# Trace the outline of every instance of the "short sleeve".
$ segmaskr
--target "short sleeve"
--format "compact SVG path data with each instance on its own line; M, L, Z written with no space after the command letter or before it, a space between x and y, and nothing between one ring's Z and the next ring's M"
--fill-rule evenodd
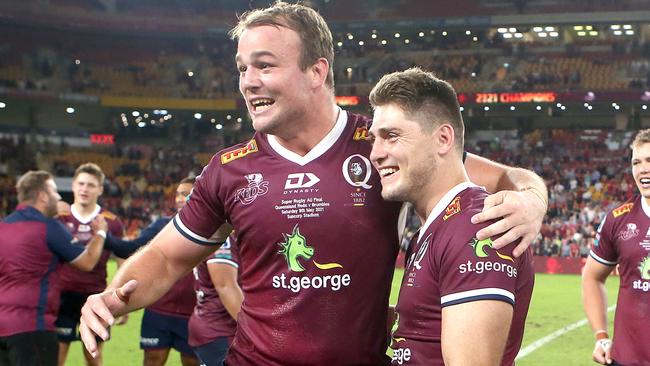
M218 230L225 221L225 212L223 202L218 196L220 180L219 177L219 172L222 168L218 159L213 158L211 161L203 170L201 174L197 177L193 188L189 196L187 203L173 219L174 225L179 232L188 239L196 243L204 245L213 245L221 243L216 235Z
M74 244L74 239L70 232L65 227L62 223L54 219L49 219L46 224L47 228L47 242L48 248L64 262L70 262L74 260L85 251L84 246Z
M492 239L478 240L475 236L476 232L488 224L476 225L468 224L469 230L453 230L448 240L442 242L439 253L439 282L442 307L473 301L484 300L498 300L507 302L514 305L519 263L522 259L512 256L513 244L498 250L494 250Z
M590 253L591 258L604 265L613 266L617 264L618 256L614 243L614 236L612 235L614 223L613 215L609 214L604 217L597 230L595 241Z

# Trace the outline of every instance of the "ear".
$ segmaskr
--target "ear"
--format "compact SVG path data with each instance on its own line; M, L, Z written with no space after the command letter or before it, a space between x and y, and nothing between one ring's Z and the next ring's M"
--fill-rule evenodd
M330 67L329 63L326 59L321 57L311 67L312 83L312 87L316 88L322 86L326 81L329 71Z
M445 155L454 149L455 141L455 136L453 127L449 124L445 123L438 127L435 133L435 140L439 147L439 155Z

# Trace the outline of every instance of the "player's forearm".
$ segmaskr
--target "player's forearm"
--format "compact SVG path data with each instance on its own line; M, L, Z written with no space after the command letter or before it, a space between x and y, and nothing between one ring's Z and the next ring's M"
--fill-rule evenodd
M123 263L114 277L107 290L117 289L130 280L138 280L138 285L135 291L131 294L126 309L120 315L145 307L153 303L165 294L172 286L184 273L183 269L170 267L163 253L156 247L150 246L138 252Z
M237 315L240 311L243 300L243 293L238 285L236 283L231 286L224 286L220 288L216 288L220 300L230 315L233 319L237 320Z
M593 331L607 330L607 293L604 283L594 278L583 278L582 289L583 287L583 305L590 324Z
M105 240L103 236L98 235L94 235L91 239L87 244L83 253L75 260L70 264L74 267L80 270L87 272L91 271L95 266L99 260L101 256L103 249Z

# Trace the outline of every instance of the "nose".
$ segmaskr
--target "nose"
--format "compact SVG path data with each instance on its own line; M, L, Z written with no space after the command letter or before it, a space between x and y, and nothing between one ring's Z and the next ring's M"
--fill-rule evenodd
M372 149L370 155L370 159L372 163L375 167L376 169L379 165L380 166L386 155L383 145L383 144L380 138L375 138L372 143Z
M243 95L247 90L253 90L259 87L261 83L260 81L259 74L256 69L251 67L244 72L240 74L240 90Z

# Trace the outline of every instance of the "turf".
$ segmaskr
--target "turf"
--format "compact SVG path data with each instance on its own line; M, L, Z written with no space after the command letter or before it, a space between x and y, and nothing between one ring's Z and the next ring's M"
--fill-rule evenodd
M553 275L537 274L535 288L527 320L526 330L522 347L559 329L585 318L581 303L580 292L580 277L576 275ZM593 346L593 338L589 325L584 325L548 343L517 362L520 366L555 365L581 365L590 366L595 364L591 360L591 353ZM104 347L104 363L108 366L142 365L142 352L139 348L139 333L142 310L131 314L127 325L113 327L112 338ZM84 365L80 342L74 342L71 348L67 365ZM615 303L619 281L617 277L611 277L607 283L610 304ZM402 269L396 269L390 303L396 304L398 291L403 273ZM175 366L180 365L179 354L173 350L166 365ZM114 264L109 262L109 274L115 273ZM614 314L610 313L609 318L611 323Z

